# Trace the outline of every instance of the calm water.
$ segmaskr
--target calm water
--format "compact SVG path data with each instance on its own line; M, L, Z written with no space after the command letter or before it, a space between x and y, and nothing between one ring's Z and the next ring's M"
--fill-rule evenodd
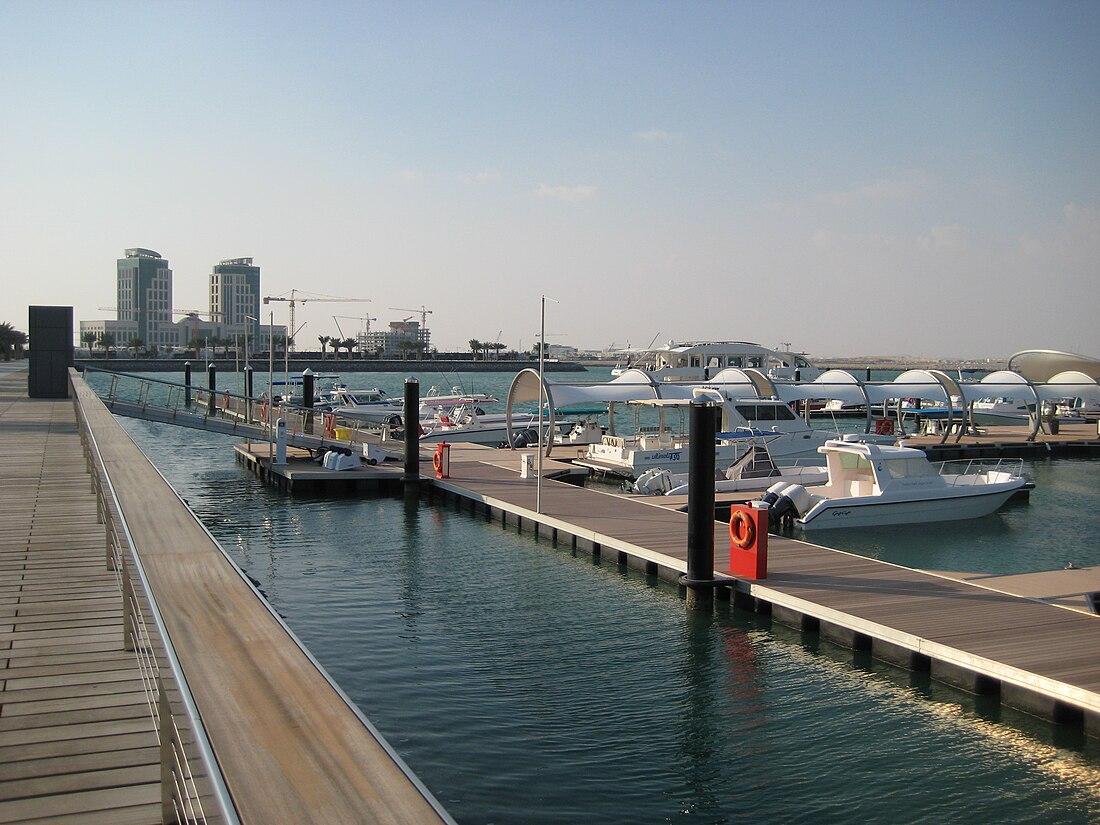
M361 707L456 818L463 823L745 822L763 816L778 822L838 823L860 821L1094 822L1100 820L1100 745L1018 713L816 641L737 610L706 619L688 614L675 588L561 549L448 506L382 500L288 498L263 487L232 461L232 440L174 427L124 420L126 428L354 701ZM1097 464L1081 460L1029 464L1038 485L1031 503L964 526L831 534L829 544L893 561L941 569L1008 571L1100 563L1095 536L1100 530ZM503 393L512 376L463 376L466 389ZM354 381L399 393L403 376L377 375ZM422 374L422 385L459 383Z

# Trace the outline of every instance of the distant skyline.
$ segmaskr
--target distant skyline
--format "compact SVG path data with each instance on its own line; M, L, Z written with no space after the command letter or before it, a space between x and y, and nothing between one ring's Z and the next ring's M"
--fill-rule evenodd
M591 349L690 339L747 340L833 358L866 354L943 358L1002 358L1021 349L1051 347L1100 357L1100 2L486 2L174 3L7 1L0 3L0 319L25 330L28 304L72 304L76 320L112 317L96 308L115 305L115 261L131 246L156 249L171 262L176 308L206 309L208 274L224 258L253 257L265 296L300 292L371 299L371 303L307 303L296 310L302 347L336 331L332 315L376 317L380 326L413 314L388 309L426 307L435 347L463 351L471 337L529 350L539 329L540 295L547 294L547 341ZM263 307L284 325L286 304Z

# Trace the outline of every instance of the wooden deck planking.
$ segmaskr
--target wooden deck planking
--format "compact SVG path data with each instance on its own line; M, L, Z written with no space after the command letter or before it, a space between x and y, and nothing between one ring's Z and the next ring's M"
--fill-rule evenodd
M371 823L427 823L444 819L296 643L170 488L93 394L82 383L77 389L95 429L96 436L166 624L234 800L244 821L269 823L315 821Z
M25 393L26 373L0 377L0 461L11 495L0 501L0 664L0 822L113 822L146 825L160 821L159 749L133 653L122 651L121 596L115 576L106 569L104 527L96 522L96 501L84 463L71 400L29 400ZM120 758L110 757L121 744Z
M928 652L1012 684L1036 687L1060 700L1073 702L1095 714L1100 712L1100 622L1096 617L953 579L779 537L769 537L769 578L756 582L743 582L739 588L759 597L920 652ZM452 458L450 478L432 483L541 523L644 558L665 557L664 564L683 573L686 568L687 515L649 504L643 499L632 499L543 480L542 515L535 515L535 482L523 480L503 461L481 462L471 453L457 462ZM715 560L717 573L725 572L729 543L726 524L716 523Z

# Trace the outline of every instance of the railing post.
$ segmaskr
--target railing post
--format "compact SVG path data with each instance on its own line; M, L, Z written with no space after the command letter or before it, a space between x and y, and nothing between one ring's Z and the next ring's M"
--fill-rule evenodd
M185 394L184 406L187 408L191 408L192 398L192 394L191 390L192 382L192 367L190 361L186 361L184 365L184 372Z
M122 561L122 586L123 608L122 612L123 630L123 644L126 651L135 651L134 636L134 629L133 602L134 594L130 571L130 566L124 555Z
M245 407L245 423L252 424L252 410L253 384L253 369L250 365L246 365L244 369L245 377L245 394L246 398Z
M158 673L157 680L158 733L160 766L161 801L161 822L166 823L179 823L179 812L174 802L174 794L175 784L173 767L175 759L173 741L173 725L170 705L162 678Z

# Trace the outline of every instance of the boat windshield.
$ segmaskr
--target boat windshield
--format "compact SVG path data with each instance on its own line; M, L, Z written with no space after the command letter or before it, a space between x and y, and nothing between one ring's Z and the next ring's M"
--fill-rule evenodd
M778 420L782 421L793 420L797 418L790 408L784 404L736 404L736 411L747 420L754 421L761 421Z
M913 458L895 459L884 462L888 474L892 479L927 477L939 475L936 469L925 457L918 456Z

